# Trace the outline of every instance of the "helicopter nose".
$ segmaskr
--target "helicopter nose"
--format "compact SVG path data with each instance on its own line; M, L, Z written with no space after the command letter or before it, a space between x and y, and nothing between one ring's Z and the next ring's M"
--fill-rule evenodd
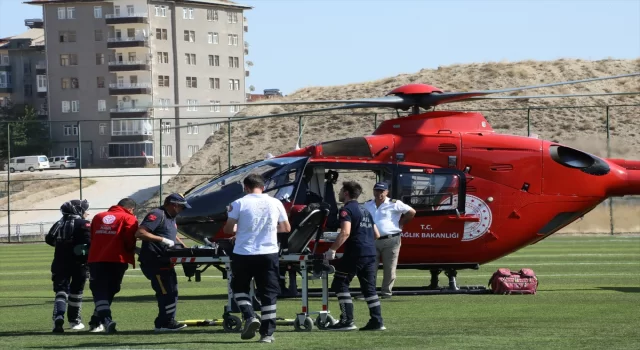
M608 162L615 164L621 167L623 169L617 169L621 176L621 181L618 182L608 191L610 196L640 195L640 161L635 160L613 159L607 159Z

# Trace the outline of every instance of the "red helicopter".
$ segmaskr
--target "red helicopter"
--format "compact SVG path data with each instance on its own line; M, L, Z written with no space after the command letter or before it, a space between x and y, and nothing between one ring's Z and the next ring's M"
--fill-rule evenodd
M265 192L283 201L292 219L314 200L323 202L331 208L324 229L327 233L338 229L337 213L340 205L336 200L341 180L367 178L372 186L375 181L389 182L389 196L411 205L417 212L416 217L404 227L398 268L431 270L431 288L438 288L438 276L443 270L449 278L449 288L458 290L455 279L457 270L474 269L544 239L583 216L609 197L640 194L640 160L604 159L560 143L524 136L496 133L482 114L474 112L434 111L420 112L442 104L483 99L519 99L636 94L640 92L568 95L492 96L488 95L609 79L626 78L640 75L637 73L507 89L466 92L446 92L430 85L414 84L402 86L382 97L351 100L264 102L248 103L241 105L330 104L347 103L340 106L278 114L271 117L335 110L376 107L410 111L410 115L382 122L372 135L318 143L271 158L258 160L230 168L224 173L189 190L185 195L192 208L182 212L177 219L179 232L199 243L227 238L222 231L229 203L244 196L242 182L247 173L261 173L267 181ZM322 254L331 244L321 240L315 252ZM372 199L361 196L359 202Z

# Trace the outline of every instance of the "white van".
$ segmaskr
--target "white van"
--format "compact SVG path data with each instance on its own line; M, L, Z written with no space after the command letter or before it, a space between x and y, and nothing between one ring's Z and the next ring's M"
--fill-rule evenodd
M16 171L24 172L22 171L28 170L32 172L36 170L42 171L45 169L49 169L50 165L48 159L45 155L40 155L36 156L28 156L11 158L8 167L10 172L13 173ZM5 170L7 170L7 165L5 165Z
M55 157L50 157L48 158L50 166L51 169L60 168L60 169L71 168L75 168L76 166L76 161L75 157L71 156L53 156Z

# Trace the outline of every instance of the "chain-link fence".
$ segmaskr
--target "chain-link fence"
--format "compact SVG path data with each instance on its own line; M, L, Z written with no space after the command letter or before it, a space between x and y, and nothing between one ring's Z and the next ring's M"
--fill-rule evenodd
M219 118L207 116L187 119L164 116L161 111L154 111L154 118L144 118L134 115L136 111L123 111L123 116L106 120L42 121L0 122L0 159L3 165L0 181L0 242L41 241L53 222L59 219L59 207L65 201L76 198L90 199L92 213L107 209L121 198L130 197L140 204L139 212L161 205L162 198L174 190L183 191L234 166L256 159L263 159L267 154L278 155L312 143L370 134L384 121L398 117L397 113L357 113L324 115L318 114L268 118ZM483 114L497 132L542 138L573 146L601 157L637 159L640 149L640 138L636 133L640 126L636 117L640 111L640 105L609 105L603 106L530 107L503 109L473 110ZM571 233L617 233L640 232L640 218L636 215L638 197L609 199L584 217L561 231ZM193 114L216 113L215 106ZM169 191L165 187L169 180L171 184Z

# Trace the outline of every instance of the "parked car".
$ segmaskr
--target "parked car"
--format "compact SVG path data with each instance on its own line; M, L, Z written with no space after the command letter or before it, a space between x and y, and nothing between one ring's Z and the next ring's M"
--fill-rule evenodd
M31 156L15 157L10 159L10 163L5 165L5 170L8 170L12 173L17 171L24 172L26 169L32 172L36 170L42 171L45 169L49 169L50 167L49 161L45 155L34 155L36 156Z
M49 157L48 161L49 159L50 168L54 169L57 168L61 169L70 168L75 168L76 166L76 161L75 157L71 156L55 156L53 157Z

